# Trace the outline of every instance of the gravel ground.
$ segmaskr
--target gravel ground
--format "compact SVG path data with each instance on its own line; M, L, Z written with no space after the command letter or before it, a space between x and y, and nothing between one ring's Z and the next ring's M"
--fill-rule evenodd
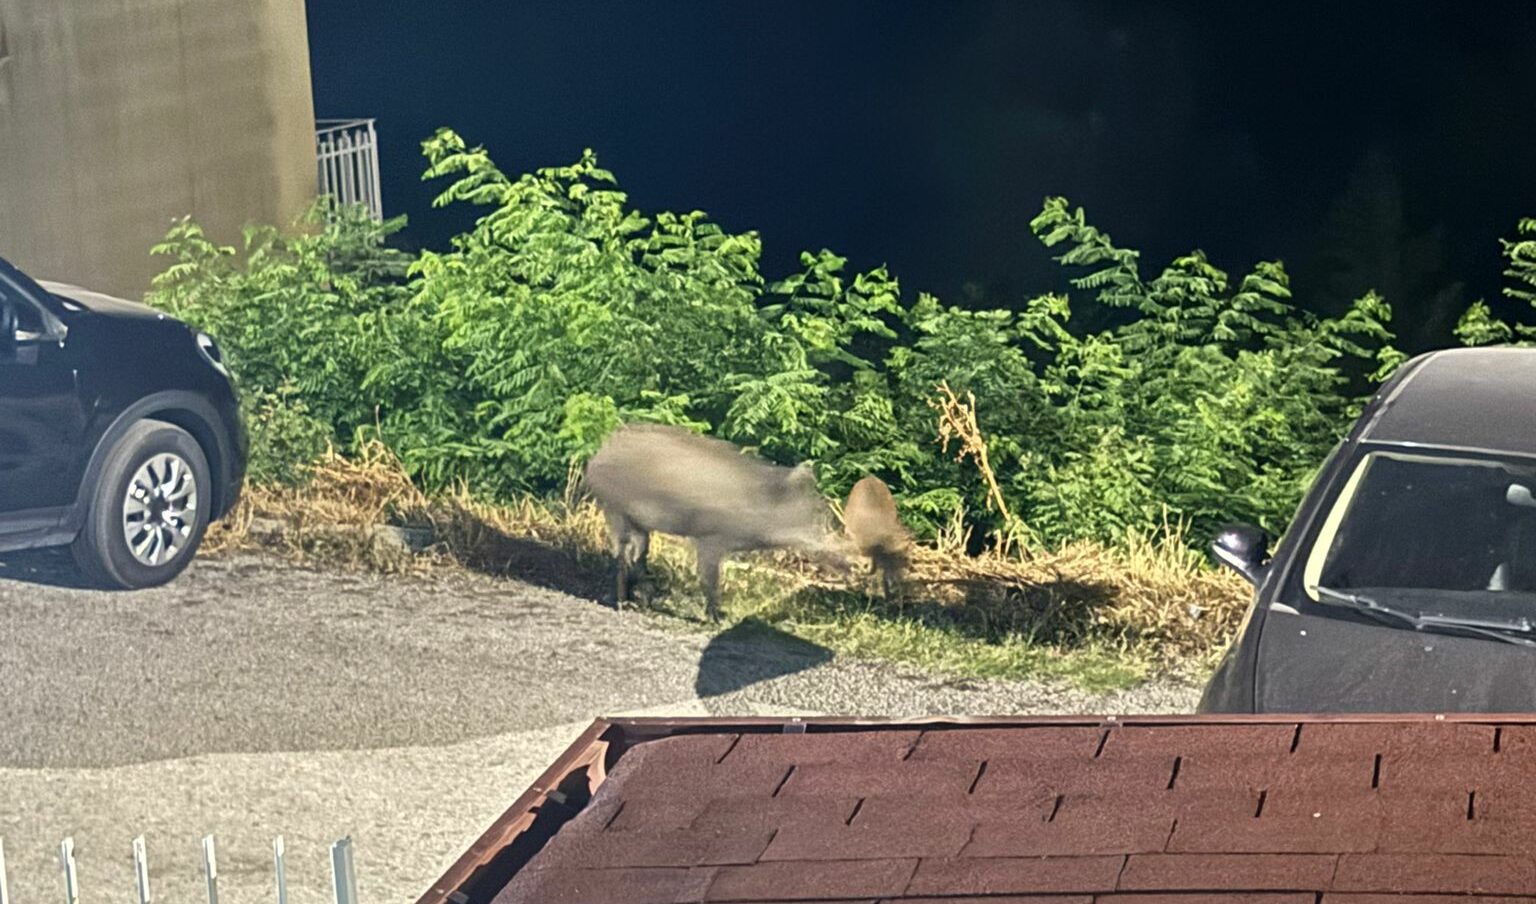
M328 899L327 843L346 834L355 838L361 895L368 901L410 903L593 717L604 715L1139 713L1189 712L1199 693L1194 687L1154 684L1101 696L1032 682L956 682L880 665L835 659L822 648L764 629L733 629L719 635L635 612L620 613L555 590L459 571L395 578L314 570L247 554L201 559L170 587L128 594L77 590L66 558L54 553L0 554L0 824L15 900L61 894L57 841L74 836L86 901L132 893L130 839L143 832L150 847L156 898L200 894L198 838L212 832L220 840L221 901L271 901L270 838L282 833L288 842L291 899L297 904Z

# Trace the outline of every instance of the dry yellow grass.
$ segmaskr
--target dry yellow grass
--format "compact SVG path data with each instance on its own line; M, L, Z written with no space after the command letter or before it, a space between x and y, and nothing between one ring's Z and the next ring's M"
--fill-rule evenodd
M1117 549L1090 543L966 556L962 513L958 513L935 543L914 548L910 571L895 601L878 600L866 591L874 586L862 571L841 572L787 551L745 557L727 569L724 585L728 616L754 617L848 652L903 660L948 671L984 675L1088 672L1088 683L1123 683L1150 672L1197 674L1214 663L1251 595L1237 576L1210 568L1187 546L1176 524L1157 541L1132 535ZM315 465L311 481L302 488L251 487L232 516L209 532L208 551L268 547L303 560L390 571L461 567L513 577L595 599L610 599L612 572L604 523L595 506L569 496L563 500L524 499L510 505L491 505L462 490L429 498L417 489L388 450L376 444L350 459L330 452ZM700 615L691 555L686 544L662 535L653 540L649 586L641 585L650 608L695 620ZM385 523L430 526L434 544L415 555L397 542L381 542Z
M210 527L203 548L212 553L243 548L275 548L298 559L315 558L327 562L370 566L387 572L430 566L431 558L405 554L397 547L379 540L378 528L391 520L419 520L428 509L428 500L414 485L396 457L381 443L364 445L352 459L329 449L312 467L308 483L299 487L247 485L235 510L221 522Z

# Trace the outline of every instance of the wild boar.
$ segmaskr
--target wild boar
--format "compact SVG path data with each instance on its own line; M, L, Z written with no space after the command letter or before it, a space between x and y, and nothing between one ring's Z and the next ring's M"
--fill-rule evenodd
M586 465L582 483L604 513L617 566L616 603L620 608L630 595L632 575L644 570L652 530L689 538L695 547L699 579L706 597L709 619L719 621L720 564L732 552L791 547L821 552L832 550L829 506L819 492L810 466L783 467L746 453L728 441L701 436L681 428L659 425L626 425L615 430Z
M894 499L887 485L877 477L870 475L859 480L853 487L844 508L843 518L846 535L858 553L870 559L872 567L880 572L884 594L888 597L908 565L911 537L899 518Z

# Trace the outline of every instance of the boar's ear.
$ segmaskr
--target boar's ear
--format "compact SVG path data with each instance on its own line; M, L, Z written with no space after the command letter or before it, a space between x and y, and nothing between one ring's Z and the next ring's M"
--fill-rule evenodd
M815 473L811 463L808 461L803 461L796 465L792 470L790 476L790 480L799 485L806 485L814 487L816 483Z

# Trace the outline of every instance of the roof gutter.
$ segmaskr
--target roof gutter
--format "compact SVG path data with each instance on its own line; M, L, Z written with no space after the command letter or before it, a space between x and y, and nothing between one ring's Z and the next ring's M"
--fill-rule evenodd
M620 752L643 742L684 734L709 733L787 733L905 729L938 730L957 728L1092 727L1111 729L1117 727L1161 727L1195 725L1220 725L1364 723L1395 723L1433 721L1475 724L1536 724L1536 712L1509 714L1467 713L1426 714L1358 713L1284 714L1113 715L997 716L922 716L903 718L874 718L835 716L801 717L678 717L614 718L605 721L617 732Z

